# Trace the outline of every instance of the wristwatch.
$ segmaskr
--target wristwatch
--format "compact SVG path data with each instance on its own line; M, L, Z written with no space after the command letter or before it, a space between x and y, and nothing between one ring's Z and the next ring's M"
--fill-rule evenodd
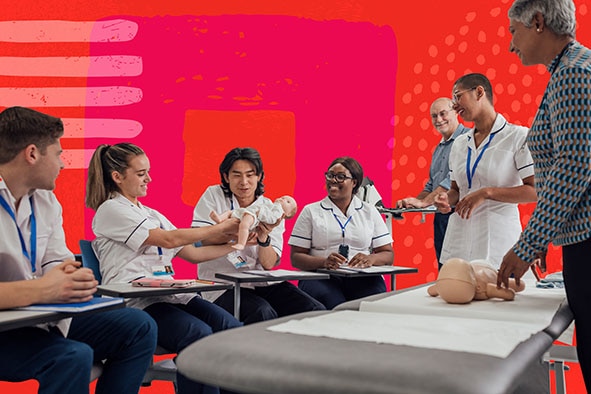
M271 240L269 235L267 235L267 237L266 241L262 242L257 238L257 242L259 246L264 247L268 247L270 244Z

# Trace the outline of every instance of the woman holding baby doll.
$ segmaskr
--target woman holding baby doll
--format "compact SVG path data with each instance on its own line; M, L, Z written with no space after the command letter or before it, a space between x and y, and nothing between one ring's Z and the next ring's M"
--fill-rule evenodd
M339 157L331 163L325 175L327 195L323 200L305 206L297 220L288 243L291 247L291 262L294 267L304 270L313 270L321 268L335 269L345 264L354 267L366 267L392 264L394 257L392 246L392 238L383 219L375 207L363 202L356 196L363 179L363 169L357 161L350 157ZM299 281L299 287L330 309L343 302L387 291L383 276L348 278L334 276L327 280Z
M96 211L92 224L92 228L97 237L91 244L100 262L100 269L104 283L126 283L138 278L153 277L172 280L172 258L177 256L194 263L226 255L233 250L229 244L197 248L191 245L207 237L237 232L237 220L229 220L206 229L178 229L160 213L141 204L138 199L147 195L147 185L151 180L149 159L141 148L128 142L114 145L101 145L94 152L88 170L86 205ZM158 344L176 354L195 341L216 332L243 325L227 311L203 299L195 292L128 300L127 305L146 311L156 322L158 327ZM218 393L219 389L192 381L177 373L177 383L178 393Z

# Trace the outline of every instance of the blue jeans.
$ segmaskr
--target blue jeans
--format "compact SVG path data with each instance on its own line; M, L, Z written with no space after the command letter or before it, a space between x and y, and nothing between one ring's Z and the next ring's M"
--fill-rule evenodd
M192 343L213 333L228 329L243 326L234 316L216 305L199 297L194 297L188 304L156 303L149 306L144 309L155 320L158 327L158 344L164 348L174 353L178 353ZM177 388L179 394L190 393L219 393L218 387L207 386L190 380L177 372Z
M452 213L444 214L439 213L435 213L434 222L433 221L434 229L434 245L438 264L438 268L441 269L442 264L440 261L440 257L443 243L449 219Z
M320 302L328 309L332 309L343 302L353 300L372 295L386 292L386 285L382 276L373 276L350 278L332 276L328 279L324 280L317 280L299 281L298 287Z
M253 289L245 288L241 288L240 318L245 324L249 324L303 312L326 309L322 304L289 282L282 282L266 286L258 286ZM215 303L231 313L234 311L234 289L225 292L215 300Z
M0 380L17 382L32 379L39 380L39 394L88 393L90 372L93 363L106 359L104 370L96 385L96 394L121 393L137 393L147 369L152 359L156 343L157 330L154 321L144 312L131 309L122 309L80 316L73 318L67 339L55 330L46 331L36 327L21 328L0 333Z

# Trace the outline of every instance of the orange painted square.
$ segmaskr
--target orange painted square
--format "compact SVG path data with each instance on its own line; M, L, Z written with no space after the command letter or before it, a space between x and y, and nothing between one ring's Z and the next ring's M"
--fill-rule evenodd
M263 161L265 196L273 199L285 194L293 194L295 185L295 116L293 112L285 111L228 111L190 110L185 113L183 140L185 145L184 170L182 185L182 201L188 205L193 207L207 187L214 184L220 184L219 166L226 154L235 147L251 147L258 150Z

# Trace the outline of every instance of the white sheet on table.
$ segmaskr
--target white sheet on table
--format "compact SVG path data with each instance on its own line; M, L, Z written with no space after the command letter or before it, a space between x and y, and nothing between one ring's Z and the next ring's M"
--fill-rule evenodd
M475 301L469 304L459 305L448 304L439 297L431 297L427 294L426 287L394 295L381 300L370 302L362 302L360 311L341 311L316 317L290 321L267 328L271 331L348 340L372 342L484 354L504 358L521 342L548 326L565 296L563 289L536 289L534 282L529 282L525 291L517 295L514 301L491 300Z
M449 304L439 297L432 297L427 294L427 288L425 287L406 292L398 293L380 300L369 302L361 302L360 311L367 312L374 312L456 317L475 319L500 320L513 322L540 323L540 329L545 328L550 322L556 311L565 298L564 289L538 289L533 282L528 281L523 292L517 293L514 301L506 301L499 299L492 299L472 302L468 304Z
M269 331L348 340L411 346L425 348L438 349L482 354L505 358L520 343L539 331L539 326L535 324L519 323L510 323L492 320L488 321L480 319L450 318L439 316L425 316L351 311L345 310L315 317L289 321L281 324L269 327Z

